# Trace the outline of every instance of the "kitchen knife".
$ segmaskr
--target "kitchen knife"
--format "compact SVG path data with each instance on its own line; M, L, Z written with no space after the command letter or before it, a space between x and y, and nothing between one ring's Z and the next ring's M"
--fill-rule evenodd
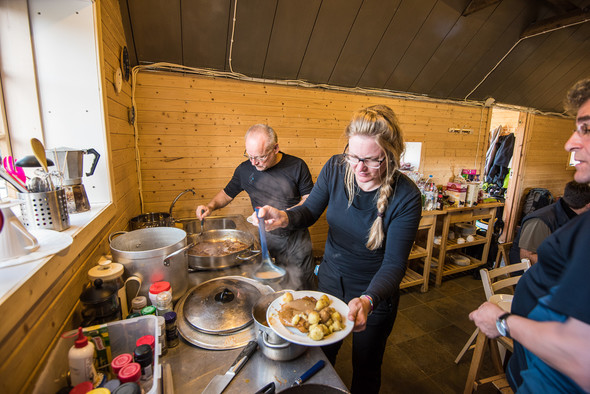
M316 373L323 368L325 364L325 360L320 360L315 364L308 370L304 373L299 378L295 380L291 387L297 386L301 385L310 378Z
M245 364L257 348L257 341L250 341L238 356L227 372L223 375L218 375L213 378L202 393L203 394L221 394L234 377Z

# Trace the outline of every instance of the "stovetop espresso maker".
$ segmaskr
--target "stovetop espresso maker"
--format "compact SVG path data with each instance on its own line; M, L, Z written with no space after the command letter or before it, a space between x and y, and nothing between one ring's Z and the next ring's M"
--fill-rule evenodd
M65 189L67 201L67 206L69 214L89 211L90 205L86 191L82 181L83 175L89 176L93 175L96 169L100 155L95 149L76 149L61 147L60 148L48 149L45 153L53 160L58 171L62 174L63 180L62 184ZM94 157L89 173L84 174L83 157L87 154L92 154Z

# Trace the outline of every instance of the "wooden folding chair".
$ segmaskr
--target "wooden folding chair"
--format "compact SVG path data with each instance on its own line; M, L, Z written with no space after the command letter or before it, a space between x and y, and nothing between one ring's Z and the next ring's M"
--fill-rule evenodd
M499 268L501 263L502 259L505 261L505 265L509 265L510 264L509 253L513 243L511 242L505 242L507 243L502 243L498 244L498 251L493 268L494 269Z
M530 261L518 263L490 270L482 269L480 271L481 278L487 301L499 290L506 288L510 286L515 286L521 276L509 276L510 273L521 271L526 271L530 266ZM458 364L467 350L473 348L473 344L479 332L477 327L460 352L454 362Z

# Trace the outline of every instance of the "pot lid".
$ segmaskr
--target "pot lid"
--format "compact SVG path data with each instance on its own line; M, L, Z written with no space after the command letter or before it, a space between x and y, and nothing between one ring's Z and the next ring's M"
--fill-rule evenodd
M88 304L98 304L110 300L112 296L116 293L117 289L112 286L108 284L104 284L101 278L93 280L95 281L81 293L80 299L83 303Z
M244 328L252 323L252 308L261 294L257 288L248 282L235 277L226 279L222 277L204 283L194 288L187 297L184 306L184 317L191 326L200 331L211 334L225 334L235 332Z
M88 272L89 279L93 281L99 278L104 281L108 281L116 279L123 276L124 272L124 267L122 264L116 263L111 262L111 260L102 260L95 266L91 268Z

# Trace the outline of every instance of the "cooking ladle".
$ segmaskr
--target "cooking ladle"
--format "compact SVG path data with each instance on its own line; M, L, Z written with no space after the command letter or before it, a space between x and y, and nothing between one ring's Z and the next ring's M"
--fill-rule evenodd
M258 224L260 239L262 258L261 265L254 271L254 279L262 282L273 283L279 282L286 274L286 270L285 269L274 264L269 255L267 244L264 219L259 217L259 209L258 206L255 210L258 220Z

